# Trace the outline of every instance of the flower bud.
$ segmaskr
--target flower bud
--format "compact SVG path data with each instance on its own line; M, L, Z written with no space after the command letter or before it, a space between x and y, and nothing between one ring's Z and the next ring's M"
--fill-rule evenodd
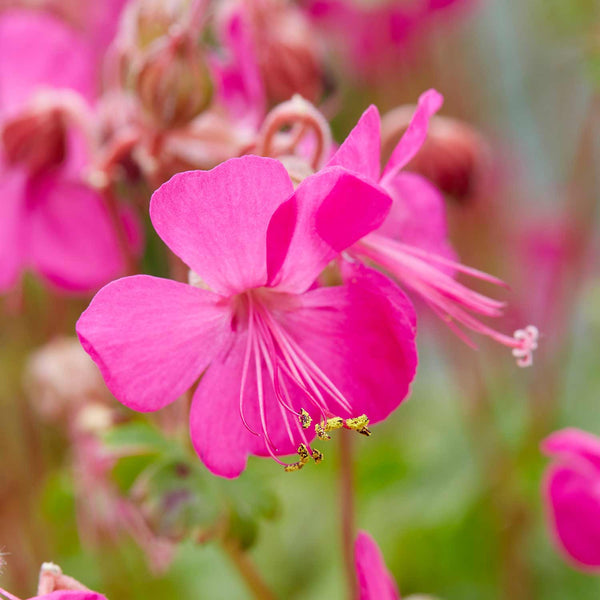
M239 10L244 11L254 44L256 58L270 103L278 103L289 99L295 94L299 94L310 101L317 101L323 92L324 86L324 77L318 40L303 12L297 7L286 0L249 0L240 5L239 0L228 4L225 18Z
M168 129L185 125L204 110L210 102L213 90L210 75L200 47L187 35L165 38L164 43L157 46L145 56L137 73L135 85L137 95L146 112L159 127Z

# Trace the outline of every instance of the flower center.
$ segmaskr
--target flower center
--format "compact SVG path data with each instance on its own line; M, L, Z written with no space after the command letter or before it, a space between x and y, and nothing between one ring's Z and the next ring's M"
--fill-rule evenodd
M314 431L319 440L330 440L329 432L343 428L353 430L364 435L370 435L368 418L364 415L353 417L352 407L344 395L275 317L274 310L291 310L294 302L293 297L262 289L246 292L237 296L234 314L238 326L247 325L247 338L242 370L239 405L240 416L246 428L255 435L263 437L268 452L275 461L284 466L286 471L297 471L312 459L317 463L323 459L323 455L311 446L306 433L315 419ZM299 461L289 464L285 463L277 457L278 449L269 434L264 385L265 377L271 385L278 405L279 412L289 440L298 449ZM249 425L245 413L245 395L250 369L255 370L260 425L257 431ZM305 408L300 406L298 400L294 401L290 392L290 384L298 389L306 402Z
M58 166L64 161L66 154L66 133L64 120L58 109L52 108L45 110L28 110L9 120L4 125L0 133L5 156L9 164L25 166L31 175L37 174L47 169Z

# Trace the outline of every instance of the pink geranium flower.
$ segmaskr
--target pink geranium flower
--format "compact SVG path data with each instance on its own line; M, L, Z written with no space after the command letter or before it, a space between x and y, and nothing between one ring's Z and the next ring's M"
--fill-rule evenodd
M378 188L340 168L326 169L304 180L296 190L282 163L268 158L248 156L229 160L212 170L177 174L154 193L150 208L151 221L161 238L191 269L194 286L149 276L128 277L109 284L98 293L76 326L82 344L99 366L110 390L121 402L137 411L155 411L176 400L206 371L195 392L189 419L193 444L204 464L215 474L234 478L244 469L248 454L274 457L300 452L300 461L287 469L299 469L311 456L318 461L322 456L311 447L311 418L320 437L328 437L325 430L343 425L367 433L365 415L374 423L383 419L405 398L416 367L414 311L403 294L385 277L362 266L353 266L343 286L315 288L315 281L329 262L350 245L381 224L389 208L389 197Z
M392 208L382 227L368 235L350 248L347 254L359 260L365 260L378 265L419 296L467 342L472 343L456 324L485 335L511 348L519 366L529 366L532 361L532 353L537 346L538 329L530 326L509 336L497 331L480 321L476 316L499 317L505 304L473 291L456 280L454 274L458 272L489 282L502 285L498 279L459 263L448 243L444 201L439 191L422 176L402 170L416 154L425 141L430 117L442 106L442 96L434 90L429 90L420 97L416 111L406 131L394 150L382 173L380 167L380 118L376 106L369 107L328 164L342 166L379 184L388 191L393 200Z
M569 561L579 568L598 570L600 566L600 438L581 430L570 428L553 433L541 444L544 453L554 458L556 462L547 469L543 491L551 529L557 544Z
M124 262L110 218L100 195L83 181L83 171L88 161L90 149L84 132L88 118L86 100L91 100L95 92L94 54L79 36L54 17L40 12L9 11L0 15L0 182L0 293L13 286L24 269L31 268L56 287L70 291L93 290L124 271Z
M106 600L104 595L91 591L85 591L61 590L45 594L35 596L28 600ZM0 600L20 600L19 598L0 588Z
M400 596L395 582L386 567L382 554L376 543L368 533L360 531L357 536L355 544L355 562L360 594L359 600L400 600Z

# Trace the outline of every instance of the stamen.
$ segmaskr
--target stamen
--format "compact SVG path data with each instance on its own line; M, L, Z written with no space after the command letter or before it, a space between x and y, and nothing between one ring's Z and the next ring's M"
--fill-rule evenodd
M484 324L471 313L488 317L500 317L506 303L494 300L472 290L455 280L453 276L440 268L436 264L497 285L506 285L496 278L443 257L377 234L371 234L361 241L359 250L353 254L367 258L385 269L400 282L419 294L438 316L464 341L472 347L477 347L457 325L459 324L475 332L486 335L501 344L510 348L520 367L530 366L533 361L533 352L536 348L539 335L536 327L530 326L519 330L512 336L504 334Z
M368 428L369 420L367 416L363 414L359 417L347 419L345 421L345 427L349 429L354 430L363 435L367 436L367 437L371 435L371 432Z
M304 443L299 445L298 449L298 453L300 460L294 463L290 464L284 466L284 472L292 472L297 471L303 468L310 460L310 455L308 450Z
M307 429L310 425L312 423L312 419L309 414L306 410L302 408L300 412L300 414L299 419L303 429Z
M326 420L323 424L319 423L315 425L315 430L316 434L319 438L323 440L328 440L332 438L326 433L334 430L341 429L344 425L344 420L340 417L335 417Z

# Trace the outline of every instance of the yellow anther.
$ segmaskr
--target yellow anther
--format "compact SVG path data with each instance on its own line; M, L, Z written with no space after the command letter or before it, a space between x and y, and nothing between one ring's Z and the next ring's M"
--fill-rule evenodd
M320 451L313 449L312 452L312 457L314 461L316 464L320 463L323 459L324 458L322 453Z
M358 431L362 429L367 427L369 423L369 418L364 414L360 416L355 418L346 419L345 426L349 429L357 430Z
M300 460L294 463L289 464L284 466L284 472L292 472L299 471L306 464L310 461L310 456L309 452L307 448L304 444L300 444L298 448L298 453Z
M317 424L316 426L315 424L315 432L318 438L322 440L330 440L331 438L326 432L322 425L321 424Z
M300 411L299 420L303 429L307 429L311 424L312 423L312 419L306 410L302 409Z

